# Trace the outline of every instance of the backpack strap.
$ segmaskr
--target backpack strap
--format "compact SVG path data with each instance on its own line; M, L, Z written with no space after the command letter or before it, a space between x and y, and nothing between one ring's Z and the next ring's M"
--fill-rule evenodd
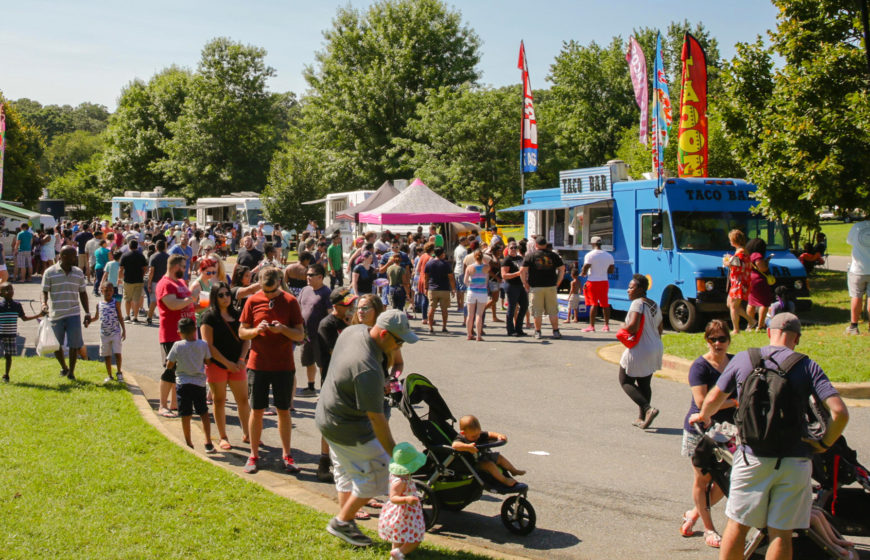
M749 356L752 368L754 369L760 366L763 360L760 348L749 348L747 351Z
M793 354L791 355L779 365L780 369L785 373L787 373L796 365L805 358L807 357L806 355L801 353L793 352Z

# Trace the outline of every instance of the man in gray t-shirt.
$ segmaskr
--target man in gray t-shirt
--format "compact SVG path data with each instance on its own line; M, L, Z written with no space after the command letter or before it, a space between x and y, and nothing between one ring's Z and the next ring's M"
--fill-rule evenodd
M410 329L406 315L397 309L381 313L374 327L355 325L344 330L338 338L321 391L315 414L316 425L329 445L340 509L339 514L328 523L327 531L355 546L368 546L372 541L358 530L354 522L355 513L374 496L387 493L388 465L395 444L383 408L385 378L384 361L387 354L397 350L404 342L415 343L419 338Z

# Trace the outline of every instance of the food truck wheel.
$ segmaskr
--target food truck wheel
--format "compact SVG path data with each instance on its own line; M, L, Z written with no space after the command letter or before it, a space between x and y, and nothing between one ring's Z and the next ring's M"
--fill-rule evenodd
M671 328L679 332L684 332L691 331L697 322L699 314L695 305L691 302L682 298L678 298L671 301L668 311L668 316Z

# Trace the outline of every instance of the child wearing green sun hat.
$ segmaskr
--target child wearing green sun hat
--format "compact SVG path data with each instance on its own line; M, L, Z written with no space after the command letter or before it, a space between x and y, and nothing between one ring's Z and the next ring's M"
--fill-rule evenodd
M426 462L426 455L416 450L412 444L402 441L395 446L389 467L390 477L390 500L384 506L380 515L378 528L380 537L393 544L390 555L393 560L403 560L407 554L416 549L424 538L425 526L421 502L411 475L422 467Z

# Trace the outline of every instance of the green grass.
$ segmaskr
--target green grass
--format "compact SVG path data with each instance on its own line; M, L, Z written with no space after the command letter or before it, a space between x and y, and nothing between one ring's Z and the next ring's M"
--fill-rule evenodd
M0 407L4 419L0 426L0 456L4 468L0 472L0 518L3 524L1 556L5 559L56 558L82 559L133 558L344 558L363 559L387 557L389 544L379 541L367 550L353 550L323 530L330 516L273 494L177 447L142 419L129 393L117 386L100 385L104 372L101 365L81 362L77 372L81 381L75 384L59 377L56 361L42 358L15 358L11 384L0 386ZM470 554L425 547L414 558L476 558Z
M847 235L853 224L840 221L822 221L821 226L822 231L827 237L828 249L828 253L832 255L838 255L847 256L851 255L851 247L846 242Z
M849 320L849 299L846 287L846 272L817 269L809 279L813 305L811 310L798 314L804 324L809 325L804 327L798 351L806 353L819 364L833 381L844 382L870 382L870 363L865 359L870 342L867 336L847 336L844 332ZM664 335L663 340L666 353L693 360L706 351L702 333L677 333ZM737 352L752 346L762 346L767 344L767 333L742 333L732 341L730 351Z

